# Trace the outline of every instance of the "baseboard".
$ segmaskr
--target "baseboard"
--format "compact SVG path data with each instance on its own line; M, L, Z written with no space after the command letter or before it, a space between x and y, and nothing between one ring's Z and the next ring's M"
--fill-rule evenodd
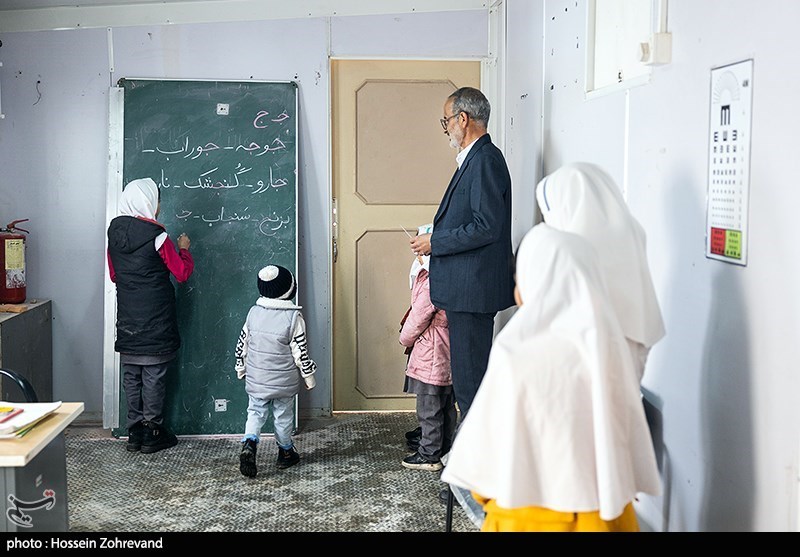
M76 425L94 427L102 427L103 425L102 412L85 412L85 411L76 417L72 424Z

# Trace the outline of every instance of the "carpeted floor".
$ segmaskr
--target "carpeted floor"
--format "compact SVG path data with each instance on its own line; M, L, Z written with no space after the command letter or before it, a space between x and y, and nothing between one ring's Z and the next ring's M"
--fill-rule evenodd
M258 455L259 474L253 479L240 475L238 457L241 446L238 437L184 437L176 447L150 455L126 452L124 439L115 439L108 430L78 426L66 429L70 532L444 532L447 508L437 500L442 484L437 472L404 469L399 462L406 456L403 434L416 426L414 413L337 414L331 418L302 421L294 440L302 459L296 466L283 470L276 469L277 448L271 436L263 436ZM456 503L451 524L454 532L478 531Z

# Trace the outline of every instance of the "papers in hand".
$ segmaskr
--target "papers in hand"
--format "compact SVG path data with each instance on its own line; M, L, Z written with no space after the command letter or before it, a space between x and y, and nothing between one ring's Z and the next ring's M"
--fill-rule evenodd
M28 428L53 412L61 406L61 401L44 403L12 403L0 401L0 407L10 407L15 409L6 414L7 420L2 420L3 416L0 414L0 439L15 437L20 431ZM12 415L15 410L20 410Z

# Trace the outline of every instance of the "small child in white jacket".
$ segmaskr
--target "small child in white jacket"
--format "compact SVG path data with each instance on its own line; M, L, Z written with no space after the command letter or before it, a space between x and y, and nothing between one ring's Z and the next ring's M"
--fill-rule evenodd
M261 430L268 417L272 413L278 450L277 468L289 468L300 460L292 439L294 424L294 398L300 392L301 378L309 390L315 386L316 363L309 358L304 319L299 307L292 302L297 290L297 283L291 271L279 265L268 265L258 272L258 288L261 295L250 310L239 337L235 352L237 377L245 380L245 388L249 398L245 430L240 457L240 472L246 477L255 477L257 473L256 456Z

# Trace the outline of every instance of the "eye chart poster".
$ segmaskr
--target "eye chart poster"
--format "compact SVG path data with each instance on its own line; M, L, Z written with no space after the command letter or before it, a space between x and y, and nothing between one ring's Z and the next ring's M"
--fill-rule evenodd
M753 76L753 59L713 69L711 73L708 182L707 189L706 257L743 266L747 264L749 183L750 179L750 149Z

